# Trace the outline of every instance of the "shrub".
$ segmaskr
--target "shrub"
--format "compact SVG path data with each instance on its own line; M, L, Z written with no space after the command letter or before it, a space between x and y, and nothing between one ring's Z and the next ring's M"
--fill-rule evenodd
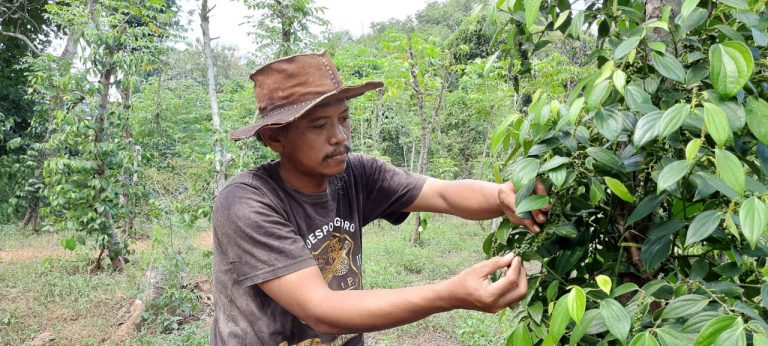
M527 313L507 342L516 345L569 343L574 344L747 344L766 344L768 288L766 281L766 215L768 159L768 70L765 2L747 0L709 1L686 0L675 10L669 5L654 10L644 1L585 1L585 10L573 10L567 1L524 1L498 1L498 10L512 14L499 31L518 41L502 43L501 53L523 46L522 60L547 45L540 32L556 30L577 39L583 36L582 23L597 29L596 47L587 61L598 68L561 99L535 95L526 115L513 115L495 132L491 145L504 154L494 173L498 182L510 177L517 188L518 215L552 202L547 228L537 236L503 222L485 241L483 250L490 256L511 251L540 262L544 270L530 277ZM548 184L549 198L529 195L537 176Z

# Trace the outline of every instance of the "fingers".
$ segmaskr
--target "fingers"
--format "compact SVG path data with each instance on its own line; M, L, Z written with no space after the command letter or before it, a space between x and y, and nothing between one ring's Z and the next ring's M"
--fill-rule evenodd
M516 259L511 265L507 275L500 281L505 280L505 282L496 282L500 283L497 294L500 294L497 307L501 309L512 305L522 300L526 297L528 289L528 284L527 275L522 265L522 260L517 256Z
M528 290L528 279L526 271L522 267L522 263L521 266L521 270L519 270L518 275L518 291L522 293L522 297L526 297Z
M541 195L548 195L547 191L545 186L541 180L537 179L537 180L534 187L534 193ZM545 207L541 209L547 211L549 210L549 206Z
M495 257L485 261L476 264L473 268L478 271L478 275L482 277L486 277L491 274L500 269L508 267L512 264L515 257L515 254L510 253L502 257Z
M539 233L540 231L540 227L536 222L534 219L525 218L521 218L517 216L508 216L512 222L517 223L515 224L521 225L527 228L534 233Z
M499 200L503 210L511 222L525 227L535 233L540 232L540 228L535 222L541 218L533 219L521 218L516 215L516 198L514 185L510 182L503 185L501 189L499 189Z
M458 286L450 290L454 292L460 292L457 299L462 300L456 304L464 308L495 313L524 298L527 293L527 277L522 265L522 258L511 253L505 256L493 258L479 263L468 269L452 279L452 283ZM504 275L495 282L491 283L488 277L500 268Z
M507 295L510 290L513 290L519 286L518 279L519 281L521 262L522 262L521 257L515 256L509 266L509 269L507 269L507 273L504 277L492 284L489 288L492 295L502 298ZM509 304L505 304L501 306L505 306Z
M545 223L547 219L545 212L541 210L532 210L531 213L533 217L531 220L533 220L535 219L537 223Z
M541 230L539 225L547 221L547 213L550 209L550 205L548 205L543 208L531 211L532 218L522 218L516 215L516 197L514 185L510 182L508 182L499 189L498 195L501 207L510 220L515 223L523 226L535 233L537 233ZM533 189L534 194L547 195L547 191L545 186L541 180L537 179Z
M520 274L522 265L522 261L521 257L517 256L513 260L510 265L509 269L506 276L504 277L505 279L510 278L516 280L518 279Z
M542 223L546 222L547 218L547 213L550 208L550 204L540 209L532 211L532 214L538 223ZM547 196L547 191L545 185L541 182L538 178L533 189L535 194Z

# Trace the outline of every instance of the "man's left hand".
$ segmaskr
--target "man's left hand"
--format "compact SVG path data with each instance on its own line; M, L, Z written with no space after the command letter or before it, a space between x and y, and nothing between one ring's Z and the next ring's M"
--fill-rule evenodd
M500 204L504 212L510 220L512 222L516 224L521 225L536 233L540 232L541 229L539 225L547 221L547 216L550 206L548 205L541 209L531 211L533 218L522 218L516 215L516 192L515 187L511 181L502 185L502 186L498 191L498 196ZM547 195L546 187L544 185L538 178L535 184L533 194Z

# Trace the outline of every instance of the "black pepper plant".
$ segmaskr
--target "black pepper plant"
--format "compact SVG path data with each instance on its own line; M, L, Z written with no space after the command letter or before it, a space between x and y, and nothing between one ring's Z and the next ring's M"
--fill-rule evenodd
M663 345L767 345L768 269L766 240L768 189L768 17L765 0L587 1L498 0L493 21L497 28L493 47L510 62L511 73L527 74L533 54L550 44L548 33L558 31L574 41L596 35L596 46L586 62L596 69L561 98L535 94L525 112L513 115L493 134L492 145L503 156L493 172L499 182L510 178L518 189L517 213L524 216L530 211L551 204L547 227L538 235L503 222L483 243L487 256L515 251L542 269L529 277L529 294L520 311L520 323L507 339L510 345L600 344ZM537 177L547 184L550 196L530 195Z

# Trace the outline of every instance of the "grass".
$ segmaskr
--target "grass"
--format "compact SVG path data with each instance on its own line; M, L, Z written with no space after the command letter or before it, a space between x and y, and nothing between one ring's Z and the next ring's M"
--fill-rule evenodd
M430 220L430 224L422 234L422 245L416 248L409 244L412 222L407 221L402 225L396 227L384 222L367 226L363 236L363 275L365 288L395 288L432 283L449 278L475 263L484 259L481 249L486 235L477 222L470 222L448 216L434 215ZM455 345L503 345L512 328L508 316L496 315L471 311L456 310L450 312L434 315L416 323L367 335L367 343L374 345L422 345L426 344Z
M131 257L132 261L122 273L89 273L86 262L96 251L88 247L78 247L75 252L64 251L59 243L64 234L29 234L12 226L0 226L0 345L27 344L41 333L48 332L55 336L54 344L69 345L116 344L110 337L127 316L127 308L141 292L142 278L148 267L153 266L191 276L211 276L210 243L200 242L200 236L210 235L208 224L201 223L196 226L170 232L157 226L143 232L152 236L133 245L137 252ZM396 227L384 222L370 225L364 230L363 255L364 287L369 288L392 288L431 283L448 278L482 259L481 246L485 235L477 223L464 221L450 217L434 216L422 237L422 247L413 247L408 243L412 222ZM458 310L431 316L419 322L393 329L367 334L367 345L502 345L513 327L509 316ZM156 328L149 328L120 343L131 345L208 345L209 320L203 319L184 324L168 333L158 333ZM173 324L172 316L160 316L159 321Z
M110 337L127 315L127 309L141 291L140 283L146 269L151 265L162 265L166 246L154 246L150 244L135 244L142 249L131 256L132 262L120 273L103 272L95 274L89 273L87 262L94 252L88 247L80 247L73 253L61 249L60 240L64 235L47 234L31 235L4 225L0 230L0 294L0 345L15 345L28 343L41 333L47 332L56 336L53 344L74 345L112 344ZM183 251L189 274L198 273L210 276L210 251L194 248L194 235L200 232L198 228L185 231L177 231L172 238L165 234L166 239L173 238L176 242L175 247ZM195 342L182 333L166 334L140 334L124 343L131 344L207 344L208 324L192 323L184 330L195 329Z

